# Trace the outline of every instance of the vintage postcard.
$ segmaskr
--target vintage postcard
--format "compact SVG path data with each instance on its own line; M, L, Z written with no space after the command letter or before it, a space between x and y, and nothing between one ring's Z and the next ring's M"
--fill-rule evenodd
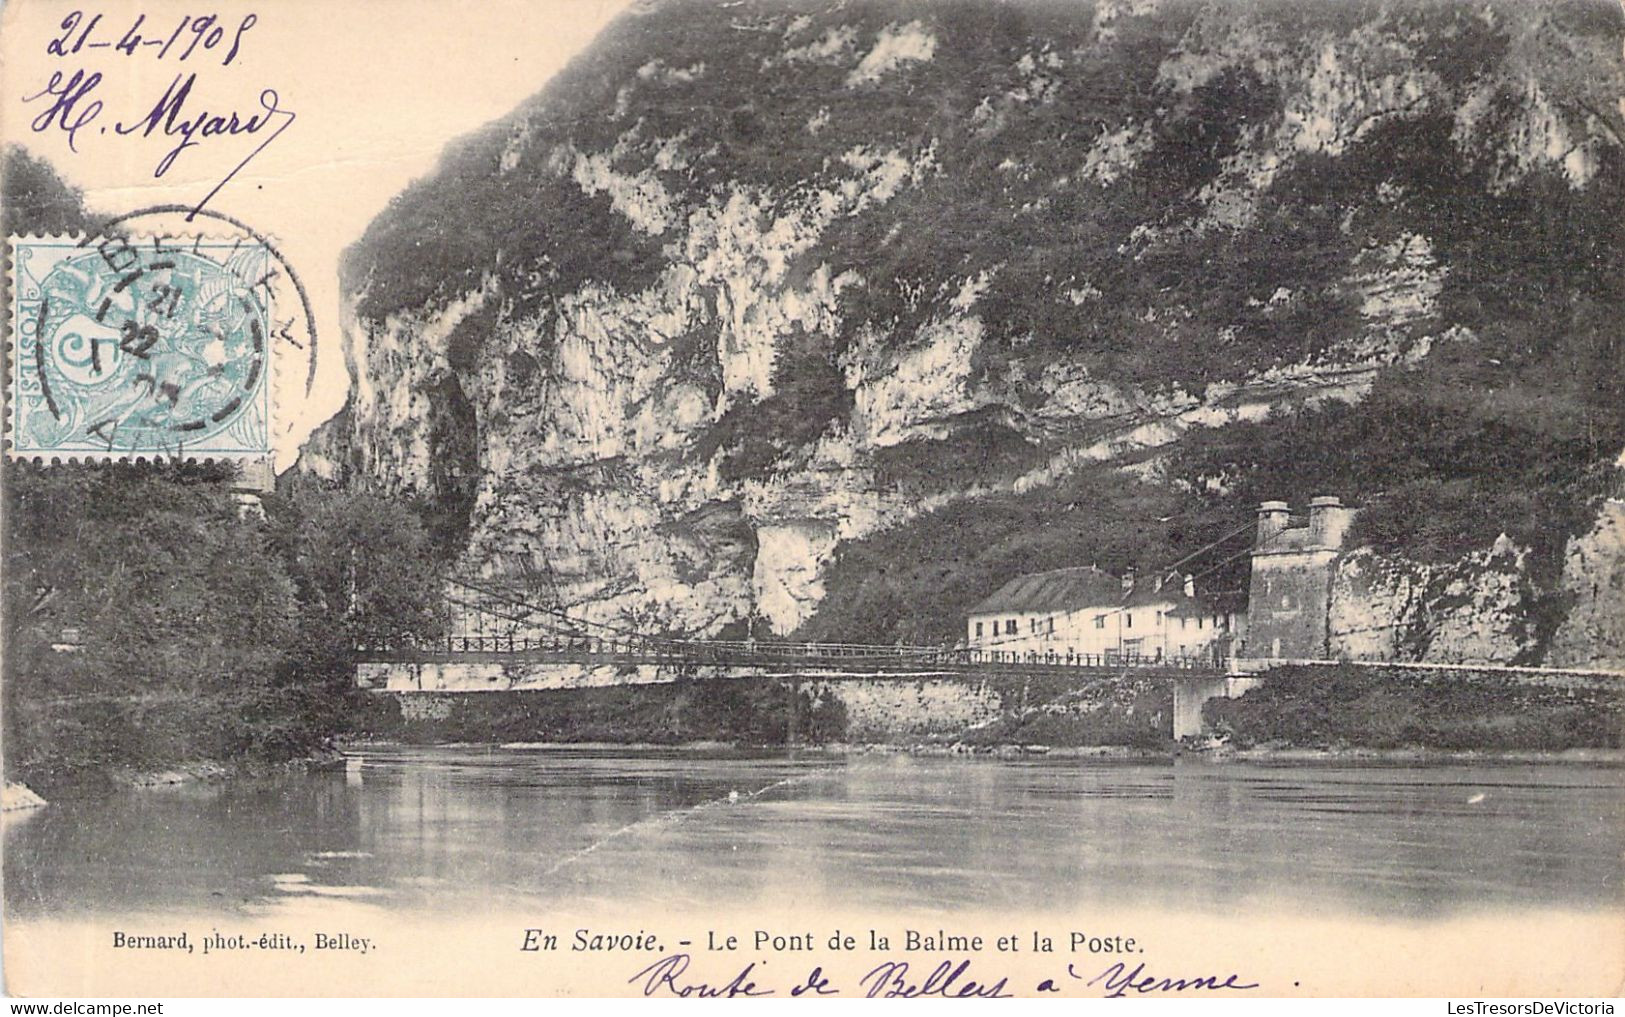
M1601 1014L1625 983L1625 10L1610 0L223 0L11 0L0 12L3 277L3 946L5 991L22 996L1016 997L1226 999L1302 996L1534 997Z

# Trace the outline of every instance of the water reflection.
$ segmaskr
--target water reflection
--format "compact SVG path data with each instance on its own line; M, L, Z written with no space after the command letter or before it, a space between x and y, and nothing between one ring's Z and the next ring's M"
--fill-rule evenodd
M1618 908L1625 890L1619 835L1625 828L1625 770L1577 765L1285 766L863 757L439 748L371 750L346 771L247 785L169 789L52 805L23 821L6 820L4 869L6 906L18 916L167 910L260 912L315 899L372 907L472 913L507 905L590 906L630 901L677 907L777 899L859 909L996 907L1045 910L1142 903L1218 911L1255 906L1427 917L1486 906Z

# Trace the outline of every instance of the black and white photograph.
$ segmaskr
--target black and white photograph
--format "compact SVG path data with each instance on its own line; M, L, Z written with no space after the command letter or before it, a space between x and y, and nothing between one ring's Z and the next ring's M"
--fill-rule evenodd
M1612 1013L1625 973L1625 7L1614 0L248 0L10 0L0 8L0 231L4 237L4 449L0 513L4 992L13 997L1159 998L1415 997L1565 1001L1547 1013Z

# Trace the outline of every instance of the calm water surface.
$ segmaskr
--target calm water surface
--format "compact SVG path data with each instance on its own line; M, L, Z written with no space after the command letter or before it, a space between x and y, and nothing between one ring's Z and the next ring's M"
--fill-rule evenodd
M59 803L5 823L5 900L13 917L239 910L250 914L322 898L404 911L466 911L513 906L586 907L629 901L683 908L793 896L828 907L929 910L988 907L1051 910L1144 903L1219 912L1252 905L1382 916L1444 916L1485 908L1617 909L1625 898L1625 769L1587 765L1328 766L1074 760L1006 761L912 757L476 748L391 748L359 752L347 772L302 775L272 782L131 792L92 801Z

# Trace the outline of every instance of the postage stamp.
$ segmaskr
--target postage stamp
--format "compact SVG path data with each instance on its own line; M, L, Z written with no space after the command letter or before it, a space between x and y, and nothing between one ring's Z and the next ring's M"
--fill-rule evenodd
M251 240L172 236L83 238L11 237L11 286L7 453L14 458L129 459L160 456L238 459L266 456L272 445L271 359L267 340L273 319L272 256L266 245Z

